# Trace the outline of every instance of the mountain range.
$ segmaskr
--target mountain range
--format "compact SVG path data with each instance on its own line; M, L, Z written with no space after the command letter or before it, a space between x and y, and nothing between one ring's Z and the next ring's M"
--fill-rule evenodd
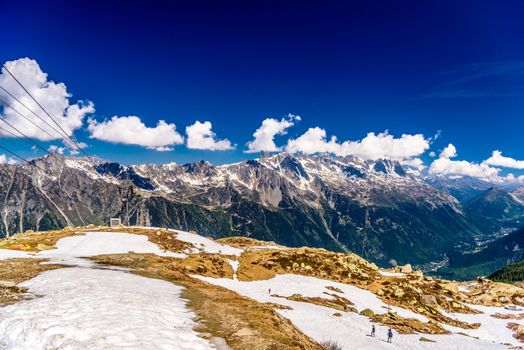
M121 217L125 224L144 226L160 226L195 231L214 238L241 235L296 247L303 246L320 247L336 251L353 251L372 261L385 265L410 263L419 264L442 260L450 250L465 252L478 248L479 244L494 240L520 225L524 210L519 188L493 188L493 184L466 178L429 177L391 160L364 160L353 156L337 157L323 154L311 156L280 153L237 163L216 166L204 161L181 165L173 163L160 165L147 164L127 166L121 164L55 154L34 160L30 164L0 165L0 194L2 199L1 226L2 236L26 230L44 230L79 225L107 223L110 217Z

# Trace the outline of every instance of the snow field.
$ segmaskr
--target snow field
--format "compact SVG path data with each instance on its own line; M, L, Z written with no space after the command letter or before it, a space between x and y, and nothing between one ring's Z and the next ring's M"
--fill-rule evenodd
M216 347L192 330L197 324L192 320L195 316L186 306L180 295L183 288L162 280L151 279L119 271L80 268L76 267L49 271L21 284L37 297L0 308L0 339L6 349L19 350L27 350L68 349L72 350L95 349L187 350L216 349Z
M495 339L477 339L470 337L456 334L446 335L400 335L394 332L393 344L387 344L386 339L387 327L375 324L377 337L373 338L369 336L372 324L367 317L350 312L346 313L339 317L333 315L337 310L308 303L291 301L286 299L270 296L269 292L283 296L288 296L297 293L307 297L314 297L331 298L323 292L336 293L325 288L330 285L341 289L344 293L337 293L353 302L359 312L368 307L376 313L385 313L390 309L403 317L409 317L427 321L426 317L401 308L390 306L384 303L371 292L348 285L300 275L287 275L278 275L271 279L262 281L246 282L223 278L216 279L202 276L193 276L209 283L224 287L260 302L271 302L292 307L294 310L276 310L283 316L287 318L304 333L319 342L330 340L336 341L345 349L373 350L380 349L410 350L415 349L477 350L508 349L502 343L508 340L505 335ZM422 342L418 339L422 336L436 342ZM494 319L487 314L482 314L482 320ZM458 329L458 331L468 334L471 330ZM500 330L500 324L493 331ZM491 323L486 323L486 327L491 327ZM515 343L515 339L511 339L510 343Z
M149 241L147 236L115 232L88 232L84 235L72 236L60 239L56 244L56 249L47 250L38 253L38 257L47 258L53 263L61 263L74 265L93 266L96 264L80 258L106 254L122 254L131 252L140 253L150 253L162 256L166 256L178 258L185 258L185 254L176 253L163 251L155 244Z
M208 253L217 253L227 255L240 256L244 250L230 246L219 243L207 238L194 233L182 231L174 230L167 230L176 233L176 239L193 244L199 252L200 251Z
M167 231L172 232L176 234L176 239L185 242L193 244L196 247L187 252L188 254L193 253L199 253L201 252L213 254L222 254L227 255L240 256L244 250L244 249L237 248L219 243L213 240L197 234L191 232L183 231L172 229L167 229ZM159 230L159 227L154 227L132 226L134 227L144 229Z
M48 258L50 263L58 263L75 266L46 272L21 284L35 298L0 307L0 349L19 350L47 350L51 349L72 350L95 349L99 350L128 349L153 350L194 350L207 349L228 350L229 348L223 339L217 337L206 340L193 330L197 324L193 320L195 316L180 296L183 288L162 280L148 278L124 272L124 268L101 269L94 262L81 258L105 254L118 254L131 252L146 253L183 259L187 254L166 252L148 240L148 236L114 232L88 232L84 235L61 238L56 245L56 249L34 253L0 249L0 260L12 258ZM235 250L189 233L183 237L215 253L220 250L240 254Z

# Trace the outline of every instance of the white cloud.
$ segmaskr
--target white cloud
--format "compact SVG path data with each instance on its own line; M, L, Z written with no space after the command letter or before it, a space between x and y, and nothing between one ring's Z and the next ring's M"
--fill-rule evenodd
M400 138L396 138L386 132L377 134L370 133L360 141L346 141L341 145L342 151L342 155L348 155L350 154L359 156L365 159L370 159L387 158L395 160L404 160L419 156L429 149L429 140L425 139L422 134L403 134Z
M416 169L420 171L426 168L422 159L418 158L410 158L412 159L401 160L400 163L401 165L411 167Z
M0 154L0 164L16 164L18 163L15 159L7 157L5 154Z
M338 142L334 135L327 141L325 130L318 127L308 129L303 135L295 139L289 139L286 148L287 151L311 154L319 152L326 152L333 153L340 156L353 155L366 159L372 159L387 158L395 160L408 160L417 157L425 152L429 147L430 140L424 138L423 134L403 134L398 139L386 132L376 134L371 132L362 140Z
M518 169L524 169L524 160L517 160L510 157L503 156L501 151L497 150L495 150L494 152L493 150L491 157L485 160L483 163L487 165Z
M338 154L340 149L340 144L338 144L335 135L328 141L326 139L326 131L318 127L313 128L309 128L306 132L296 139L289 139L285 150L292 153L301 153L312 154L322 152L326 152Z
M217 150L231 150L235 148L230 141L226 139L220 140L216 140L216 134L212 130L212 126L211 122L207 121L203 123L197 121L192 125L186 127L187 143L187 147L191 149L208 150L216 151Z
M172 146L182 144L184 140L182 136L177 132L175 124L169 124L162 120L158 121L156 127L147 127L138 116L133 116L121 117L115 116L110 119L99 122L93 119L89 119L87 129L90 133L90 138L116 143L132 145L136 145L159 151L167 151L172 150Z
M436 153L433 151L432 150L429 154L429 156L433 158L434 157L436 156Z
M457 152L455 146L451 143L443 149L439 157L442 158L448 159L453 158L457 156Z
M429 172L433 174L450 175L464 175L481 178L492 178L497 177L500 171L499 169L491 167L487 165L474 163L463 160L455 161L448 158L440 158L434 161L433 161L430 167Z
M243 152L248 153L253 153L266 151L269 152L277 152L282 150L282 147L277 146L274 141L275 136L286 134L288 128L294 125L294 121L300 121L301 119L299 115L288 114L288 116L279 120L272 118L268 118L264 120L259 128L253 133L254 139L247 144L248 149Z
M65 150L65 148L64 147L60 147L55 145L50 145L48 149L49 152L54 153L63 154Z
M71 136L75 130L81 128L86 115L94 113L95 109L93 103L89 101L81 101L71 104L69 100L71 94L67 92L66 84L56 83L48 79L48 74L43 72L36 61L28 58L22 58L14 61L9 61L4 64L10 71L48 112L64 130L67 135ZM45 141L65 138L58 131L62 132L58 127L18 84L3 67L0 76L0 85L54 127L56 131L35 116L3 91L0 89L0 96L14 108L28 118L32 120L41 128L47 131L50 135L43 132L39 128L20 116L10 108L5 107L2 115L6 120L25 133L29 137ZM12 137L12 135L0 133L3 137Z
M449 144L441 153L438 159L434 160L429 168L429 172L433 174L446 175L465 175L480 178L496 180L500 179L499 175L500 169L494 168L486 164L479 164L470 162L463 160L453 160L449 159L457 156L457 152L455 147L453 144Z

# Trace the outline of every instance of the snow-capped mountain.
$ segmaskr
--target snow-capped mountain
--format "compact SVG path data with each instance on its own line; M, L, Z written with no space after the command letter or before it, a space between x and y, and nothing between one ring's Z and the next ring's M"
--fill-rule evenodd
M453 196L430 185L421 177L404 169L398 162L389 160L370 161L354 157L335 157L327 155L299 156L283 153L232 164L216 166L204 161L182 165L175 164L122 166L116 163L91 162L87 159L59 156L41 158L33 161L38 168L27 165L0 165L0 185L3 202L1 216L3 233L11 234L20 230L56 228L64 226L105 223L111 217L122 217L124 223L161 226L191 230L215 237L243 235L293 246L315 246L341 251L352 250L374 261L424 262L438 258L456 244L471 244L478 231L464 216L459 203Z

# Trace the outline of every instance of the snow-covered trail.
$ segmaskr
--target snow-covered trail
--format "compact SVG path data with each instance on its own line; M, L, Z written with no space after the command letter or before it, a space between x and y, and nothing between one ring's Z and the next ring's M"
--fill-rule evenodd
M107 270L74 267L49 271L21 284L37 297L0 308L0 340L5 349L35 350L60 349L80 350L85 349L139 349L143 350L214 349L212 344L199 336L193 329L196 325L193 312L188 309L184 301L180 296L183 288L165 281L147 278L124 272Z

